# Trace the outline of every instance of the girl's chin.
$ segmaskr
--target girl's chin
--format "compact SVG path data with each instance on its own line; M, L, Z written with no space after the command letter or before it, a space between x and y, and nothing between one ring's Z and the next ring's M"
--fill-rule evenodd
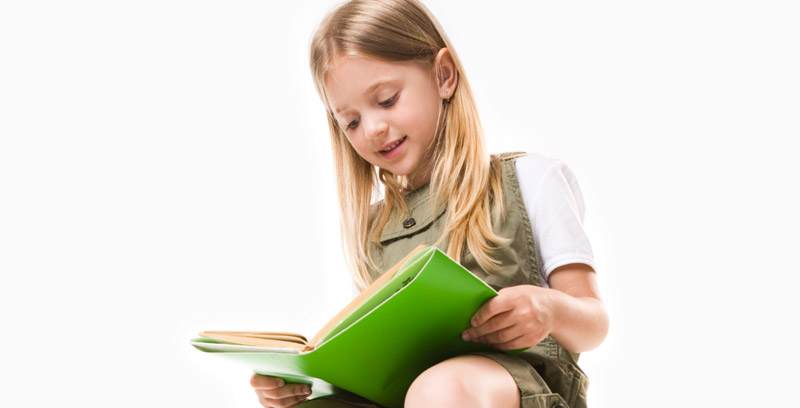
M395 176L404 176L412 178L415 178L414 175L417 164L413 160L410 155L404 155L404 157L400 157L399 160L388 163L384 160L379 159L372 163L375 166L389 172Z
M413 173L410 171L396 168L396 167L389 166L387 167L381 167L382 169L387 171L391 173L392 175L397 176L404 176L408 177Z
M402 157L397 160L391 161L387 163L385 159L380 162L382 164L377 167L382 168L390 172L394 175L399 176L404 176L409 174L413 172L413 164L409 163L408 157Z
M417 167L412 163L398 163L395 165L390 165L385 168L384 169L390 172L396 176L404 176L408 178L413 187L414 185L423 183L418 180L424 180L429 179L429 175L427 178L418 174Z

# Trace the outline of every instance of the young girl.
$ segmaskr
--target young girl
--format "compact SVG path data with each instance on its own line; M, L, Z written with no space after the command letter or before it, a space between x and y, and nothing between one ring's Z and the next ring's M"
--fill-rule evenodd
M459 58L435 18L416 0L352 0L332 11L322 22L311 43L311 68L317 89L326 108L339 187L341 224L348 262L357 286L362 289L419 244L436 245L500 292L476 312L462 339L492 345L497 351L466 354L436 364L418 377L406 393L405 407L585 407L587 379L577 365L578 352L594 349L606 336L608 319L596 285L591 248L582 227L583 206L578 185L565 164L541 156L517 154L489 155L486 151L476 105ZM378 407L363 398L345 393L306 401L309 386L285 383L274 377L253 375L251 382L263 407ZM383 200L373 203L380 181L384 189ZM507 354L502 351L530 347L519 354Z

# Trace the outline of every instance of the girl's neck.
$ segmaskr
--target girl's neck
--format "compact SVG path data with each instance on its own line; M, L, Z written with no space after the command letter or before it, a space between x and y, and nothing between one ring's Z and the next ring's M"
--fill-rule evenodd
M410 192L418 189L430 183L432 170L430 165L423 165L421 171L415 173L407 176L407 181L406 192Z
M406 191L408 192L416 190L430 183L433 170L433 163L432 152L429 151L412 174L407 175L407 182Z
M412 181L410 178L405 189L406 192L411 192L416 190L430 183L430 177L426 177L428 178L424 180L416 180Z

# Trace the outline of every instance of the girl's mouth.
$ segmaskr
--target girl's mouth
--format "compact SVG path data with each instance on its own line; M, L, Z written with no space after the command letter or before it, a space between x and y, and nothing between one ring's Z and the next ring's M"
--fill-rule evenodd
M398 147L402 146L405 141L407 138L407 136L404 136L404 137L398 140L394 143L386 148L378 151L384 157L388 158L392 157L397 151Z

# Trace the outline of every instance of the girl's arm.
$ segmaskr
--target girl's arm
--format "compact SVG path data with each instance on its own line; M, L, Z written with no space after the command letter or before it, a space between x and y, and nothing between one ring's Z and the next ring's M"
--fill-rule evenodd
M534 346L548 335L552 335L561 345L573 352L588 351L598 346L606 336L609 324L606 309L600 297L593 269L589 265L575 263L556 268L549 276L550 289L531 285L521 285L500 289L499 295L486 302L476 313L472 320L472 326L463 333L463 339L483 343L488 343L499 349L508 350Z

